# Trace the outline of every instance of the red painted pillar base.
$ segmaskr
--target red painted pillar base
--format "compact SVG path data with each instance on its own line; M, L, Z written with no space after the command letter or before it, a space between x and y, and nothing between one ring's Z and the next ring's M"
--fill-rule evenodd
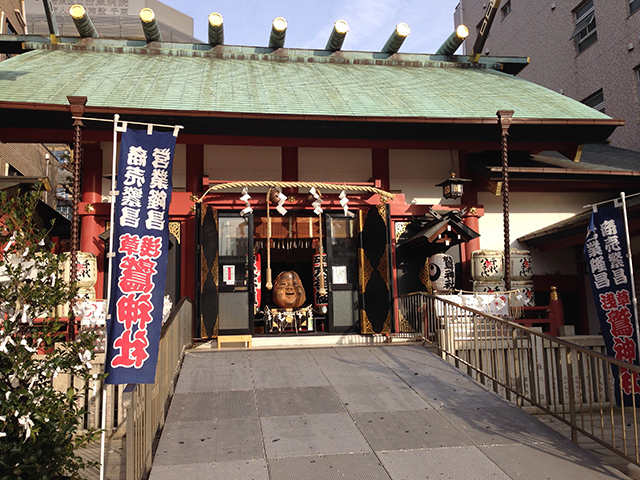
M563 304L557 293L557 288L552 285L549 303L549 316L552 321L550 325L550 334L557 337L559 334L559 326L563 325L565 324L564 319Z

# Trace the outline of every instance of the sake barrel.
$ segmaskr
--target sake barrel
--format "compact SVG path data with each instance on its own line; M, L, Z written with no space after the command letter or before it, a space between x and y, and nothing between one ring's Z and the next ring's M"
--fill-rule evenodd
M96 295L94 287L86 287L78 289L78 293L76 298L80 301L92 301L96 299ZM68 317L70 312L70 303L65 303L65 304L57 306L57 315L61 317Z
M511 265L511 277L512 281L527 281L531 280L533 274L532 271L532 262L531 253L526 250L520 250L512 249L510 253Z
M455 288L455 264L452 256L444 253L439 253L431 256L428 261L429 275L432 288L437 291L447 291Z
M89 288L95 286L97 279L97 260L94 254L86 252L77 252L77 286L81 288ZM66 282L70 282L70 259L67 253L67 259L64 264L64 275L63 277Z
M533 281L529 280L530 281L513 281L511 286L512 290L518 290L516 297L521 295L520 304L523 306L535 306L535 301L534 288Z
M502 279L504 275L504 256L502 251L496 250L477 250L471 253L471 271L473 280L482 282L493 281L498 281Z
M487 293L500 292L505 291L505 286L504 282L500 281L473 281L473 291L480 293Z

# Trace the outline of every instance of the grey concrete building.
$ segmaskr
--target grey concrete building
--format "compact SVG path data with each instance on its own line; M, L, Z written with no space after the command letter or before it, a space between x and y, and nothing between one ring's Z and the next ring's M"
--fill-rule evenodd
M56 208L57 200L55 191L57 172L57 162L49 150L41 144L9 143L0 143L0 177L16 177L16 183L20 183L17 177L36 177L40 178L47 177L53 190L44 194L43 199L49 206ZM19 0L0 0L0 34L7 35L17 35L28 33L26 26L24 6L24 2ZM13 180L5 178L5 182L0 182L0 189L13 185ZM5 61L11 58L11 54L0 54L0 61Z
M482 54L505 56L529 56L531 63L518 76L561 93L591 106L614 118L625 119L626 125L616 130L609 139L612 146L640 151L640 0L502 0ZM456 24L463 23L469 27L470 34L465 43L465 52L470 52L477 36L477 27L486 10L489 0L460 0L454 15Z
M69 13L70 6L78 3L82 4L101 37L106 38L144 38L139 15L140 10L144 8L150 8L155 11L163 41L168 42L193 42L193 18L156 0L85 0L81 2L68 0L53 1L53 7L60 35L67 36L78 36L77 30ZM43 3L41 0L26 0L25 5L28 29L31 34L49 34Z

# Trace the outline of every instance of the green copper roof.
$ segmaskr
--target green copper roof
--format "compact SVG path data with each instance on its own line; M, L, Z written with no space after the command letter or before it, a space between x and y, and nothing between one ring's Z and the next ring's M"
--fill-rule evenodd
M375 53L350 60L347 55L331 59L309 52L302 54L219 53L137 48L75 47L54 45L22 54L0 63L0 102L19 102L43 104L67 105L67 95L86 96L88 106L118 108L171 110L178 112L221 112L270 115L314 115L346 117L474 119L495 118L497 110L515 110L514 118L542 119L605 120L609 117L571 99L542 87L482 65L476 65L432 60L430 56L424 54L424 61L398 61L377 58Z

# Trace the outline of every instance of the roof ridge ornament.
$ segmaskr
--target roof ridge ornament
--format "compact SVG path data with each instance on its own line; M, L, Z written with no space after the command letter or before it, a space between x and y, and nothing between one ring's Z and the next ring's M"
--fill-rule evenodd
M478 35L472 51L469 57L469 61L473 63L477 63L481 56L485 44L489 34L489 31L494 20L500 4L500 0L489 0L488 4L486 7L484 16L480 23L478 30Z
M72 18L78 32L81 37L86 38L99 38L99 34L84 7L78 3L70 7L69 14Z
M139 15L142 25L145 37L148 43L153 42L162 42L162 37L156 17L155 12L150 8L146 7L140 10Z
M347 33L348 33L349 29L347 22L343 20L339 20L335 22L335 23L327 43L324 49L333 52L338 51L341 49Z
M284 47L286 33L287 27L287 21L282 17L276 17L272 23L272 28L269 41L269 48L276 50L280 48Z
M223 17L220 13L214 12L209 15L208 20L208 41L211 46L222 45L224 42Z
M410 33L410 27L405 23L399 23L383 47L380 53L387 53L391 55L397 53L399 49L402 45Z
M467 38L469 34L469 30L464 24L460 24L450 36L443 43L436 52L435 55L444 55L449 56L453 55L463 42Z
M49 30L50 36L59 37L59 31L56 18L52 4L52 0L43 0L43 4L46 18Z

